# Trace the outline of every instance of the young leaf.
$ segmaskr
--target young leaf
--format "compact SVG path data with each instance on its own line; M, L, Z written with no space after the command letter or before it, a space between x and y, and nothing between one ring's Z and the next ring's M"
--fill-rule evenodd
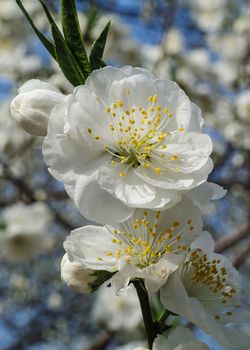
M72 85L76 86L84 84L84 83L86 79L78 65L78 63L73 55L70 50L66 42L54 26L53 24L51 27L52 33L55 43L56 49L56 53L57 61L61 69L66 77L71 83Z
M56 59L59 65L67 79L75 86L80 85L85 83L85 77L76 59L72 53L67 43L62 34L57 26L48 9L42 0L39 0L44 9L44 10L49 21L51 26L51 29L55 45Z
M75 0L60 0L61 18L62 26L64 35L68 45L71 49L84 73L86 79L91 72L91 68L88 59L86 51L84 45L79 23L76 9Z
M87 22L86 31L84 31L88 34L92 29L95 25L97 21L99 16L99 12L97 8L93 7L92 7L86 11L85 14L87 18Z
M20 0L16 0L16 2L19 7L28 21L32 27L37 36L46 49L47 49L54 59L56 59L56 56L54 43L40 32L33 22L31 18Z
M106 25L103 30L99 36L95 41L92 47L92 49L90 55L90 62L92 69L97 69L102 67L106 65L105 64L102 60L102 58L105 46L108 33L110 25L111 22L109 21Z

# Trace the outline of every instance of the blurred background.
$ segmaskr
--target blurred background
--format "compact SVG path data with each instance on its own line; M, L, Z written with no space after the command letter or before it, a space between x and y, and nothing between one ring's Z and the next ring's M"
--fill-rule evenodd
M31 78L37 78L51 82L65 93L72 92L72 86L66 81L56 63L48 55L32 31L14 0L0 0L0 228L0 350L93 350L110 349L129 350L143 344L144 337L139 306L133 290L125 300L113 296L105 286L91 296L80 295L67 288L60 278L60 262L64 253L62 244L71 229L84 225L88 222L80 215L65 193L63 186L50 176L43 161L41 152L42 138L33 138L17 126L10 116L9 103L22 83ZM248 0L88 0L78 0L80 23L87 49L99 34L108 20L112 21L105 54L105 62L115 66L131 65L145 67L161 77L167 77L177 82L192 100L202 108L206 131L212 136L214 147L214 170L209 179L229 190L226 197L205 207L205 226L216 240L216 251L228 255L242 275L243 293L242 305L249 309L250 269L250 223L249 219L250 193L249 175L250 171L250 79L250 6ZM48 24L38 0L22 0L37 26L45 33L49 32ZM207 343L214 350L223 350L211 338L194 329L198 337ZM59 0L45 0L51 11L57 19Z

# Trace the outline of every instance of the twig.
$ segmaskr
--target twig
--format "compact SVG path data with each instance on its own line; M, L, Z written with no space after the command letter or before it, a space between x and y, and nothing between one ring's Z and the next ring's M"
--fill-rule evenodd
M243 239L248 235L249 235L250 229L250 224L248 223L244 225L238 230L238 231L228 236L225 236L216 241L215 246L215 251L218 253L220 253L230 248L237 243Z
M233 264L236 269L238 269L245 263L247 259L250 254L250 243L238 256L234 259Z
M86 349L89 350L102 350L106 349L107 345L113 340L115 334L114 332L102 331L96 339L93 344L92 344Z
M139 280L134 280L136 281L133 281L134 286L136 289L140 304L143 318L148 342L149 349L152 349L153 342L156 337L156 332L154 323L152 317L150 305L149 301L148 292L147 292L144 284L143 281Z

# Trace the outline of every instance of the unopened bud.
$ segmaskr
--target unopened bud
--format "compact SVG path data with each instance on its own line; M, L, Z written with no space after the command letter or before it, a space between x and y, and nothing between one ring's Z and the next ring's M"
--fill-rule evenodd
M96 290L99 286L112 277L112 273L105 271L92 270L86 267L82 264L76 261L71 262L68 257L67 253L65 253L62 259L61 264L61 276L62 280L66 283L68 287L72 288L76 292L84 294L89 294Z
M49 117L51 112L55 105L63 101L65 96L58 90L51 85L38 80L30 80L23 85L19 90L19 94L12 101L10 107L11 112L12 116L23 129L27 132L33 135L38 136L46 136Z

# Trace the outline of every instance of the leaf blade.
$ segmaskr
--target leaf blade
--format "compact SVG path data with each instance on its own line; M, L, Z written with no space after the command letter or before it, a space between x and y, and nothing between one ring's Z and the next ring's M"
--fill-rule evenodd
M105 26L103 30L99 36L95 41L92 47L92 49L90 55L90 62L92 69L97 69L105 66L105 64L102 60L103 53L104 51L108 33L110 27L111 21L109 21Z
M66 77L72 84L72 85L76 86L84 84L86 79L83 73L80 68L78 63L71 51L67 43L59 29L56 24L48 9L42 0L39 0L45 12L51 26L52 35L54 40L55 45L56 59L61 69Z
M21 1L22 0L16 0L16 2L20 9L23 13L26 18L30 24L32 28L41 42L48 51L52 56L55 60L56 59L55 46L53 42L40 32L36 26L35 25L28 13L24 7Z
M85 78L87 78L91 71L91 69L86 51L85 49L83 40L76 9L75 0L60 0L60 5L61 19L63 31L67 43L71 49L80 65L82 65Z

